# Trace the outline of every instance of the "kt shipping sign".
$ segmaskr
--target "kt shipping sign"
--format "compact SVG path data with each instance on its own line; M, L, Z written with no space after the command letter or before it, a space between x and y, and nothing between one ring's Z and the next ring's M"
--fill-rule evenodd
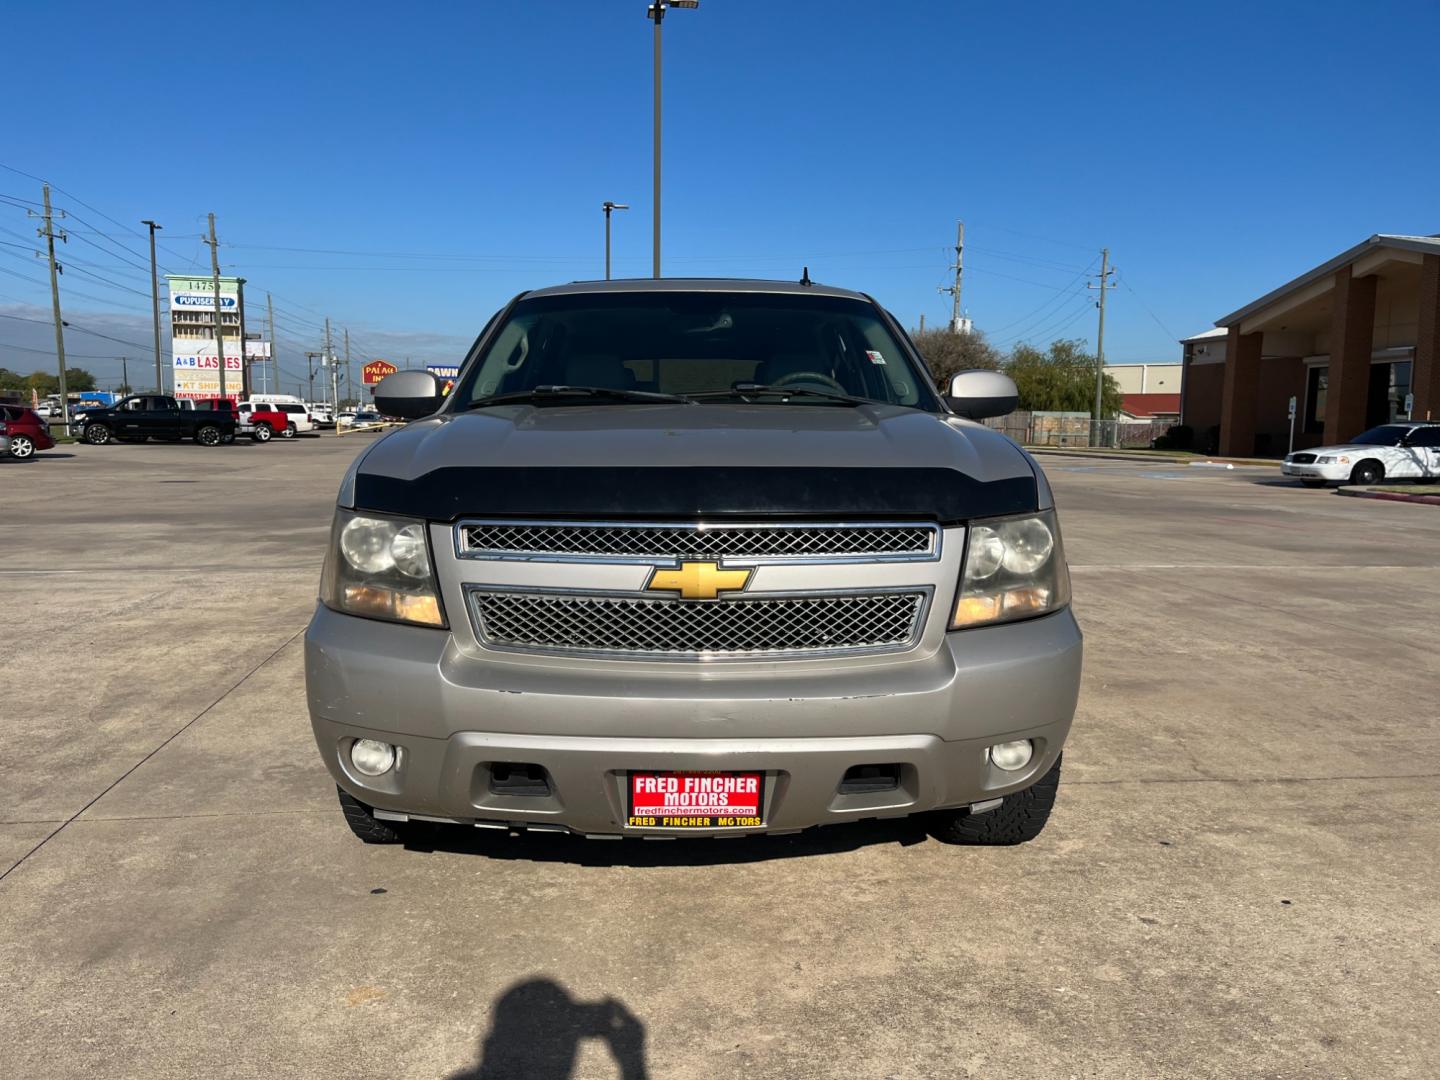
M374 360L364 365L362 372L362 381L365 386L374 386L387 376L393 374L398 370L396 366L384 360Z

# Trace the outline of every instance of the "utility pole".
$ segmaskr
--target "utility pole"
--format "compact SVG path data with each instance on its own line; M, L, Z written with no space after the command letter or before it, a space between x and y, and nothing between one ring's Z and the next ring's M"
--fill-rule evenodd
M353 385L351 377L351 363L348 327L344 329L344 343L346 370L346 383L347 399L353 400L354 396L353 391Z
M654 24L653 33L653 213L652 236L653 242L652 277L661 278L661 150L662 102L662 25L666 6L664 0L654 0L648 10Z
M961 220L957 225L957 235L955 247L955 262L952 268L955 274L954 285L940 288L939 292L951 294L952 299L952 316L950 322L950 333L969 333L961 314L961 293L963 269L964 225Z
M151 266L155 377L156 394L163 394L164 390L161 349L160 326L160 313L158 291L158 279L155 232L163 227L150 220L146 220L141 223L149 227L150 262Z
M49 184L44 184L43 189L43 227L36 232L46 238L57 354L61 413L66 435L70 435L70 416L63 334L63 325L58 288L58 274L63 270L56 264L54 244L56 234L53 225L54 216L51 206ZM58 235L62 242L69 242L63 228ZM64 217L64 210L59 215Z
M128 358L124 356L120 357L122 365L122 384L124 388L124 393L128 395L133 392L128 381Z
M314 358L318 355L322 356L323 362L323 354L319 354L307 351L305 354L307 360L309 395L305 400L314 400ZM277 387L279 386L278 371L277 367Z
M222 321L218 255L218 243L215 230L215 216L212 211L209 215L209 238L207 242L212 250L212 274L214 293L215 338L219 369L219 397L226 397L225 359L223 345L223 326Z
M325 361L329 366L332 400L337 417L337 432L338 428L339 401L338 396L338 372L333 351L331 333L330 320L327 315L325 322Z
M251 366L248 354L245 316L244 287L246 280L242 277L237 280L237 298L241 359L242 383L242 397L248 400L251 392Z
M267 290L267 308L271 354L270 359L274 369L276 388L279 392L280 382L278 364L278 345L275 338L273 311L273 303L270 294ZM313 390L311 400L313 400Z
M1107 292L1114 287L1108 280L1116 271L1108 265L1108 248L1103 248L1102 253L1102 264L1098 284L1086 285L1099 290L1097 344L1097 368L1093 417L1090 444L1096 446L1102 445L1100 428L1103 403L1104 367L1104 333Z

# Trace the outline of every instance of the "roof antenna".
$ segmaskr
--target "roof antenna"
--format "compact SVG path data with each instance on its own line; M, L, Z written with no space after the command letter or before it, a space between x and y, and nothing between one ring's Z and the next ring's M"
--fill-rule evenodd
M801 277L799 284L803 286L810 286L813 284L809 275L808 266L803 267L802 278Z

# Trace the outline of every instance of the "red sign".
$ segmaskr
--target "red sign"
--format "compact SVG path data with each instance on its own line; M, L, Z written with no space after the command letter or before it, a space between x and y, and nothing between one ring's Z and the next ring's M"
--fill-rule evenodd
M394 373L398 370L396 366L383 360L376 360L365 364L362 370L362 380L364 385L371 386L378 384L383 378Z
M633 772L629 774L628 826L632 827L683 828L752 827L762 825L764 773L688 772Z

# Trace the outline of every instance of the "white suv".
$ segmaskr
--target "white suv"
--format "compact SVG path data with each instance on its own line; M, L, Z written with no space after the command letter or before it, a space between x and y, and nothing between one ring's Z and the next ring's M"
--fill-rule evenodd
M1440 478L1440 423L1399 421L1371 428L1346 444L1320 447L1287 455L1282 464L1282 474L1299 478L1308 486L1320 487L1334 482L1369 485L1388 479L1415 479Z

